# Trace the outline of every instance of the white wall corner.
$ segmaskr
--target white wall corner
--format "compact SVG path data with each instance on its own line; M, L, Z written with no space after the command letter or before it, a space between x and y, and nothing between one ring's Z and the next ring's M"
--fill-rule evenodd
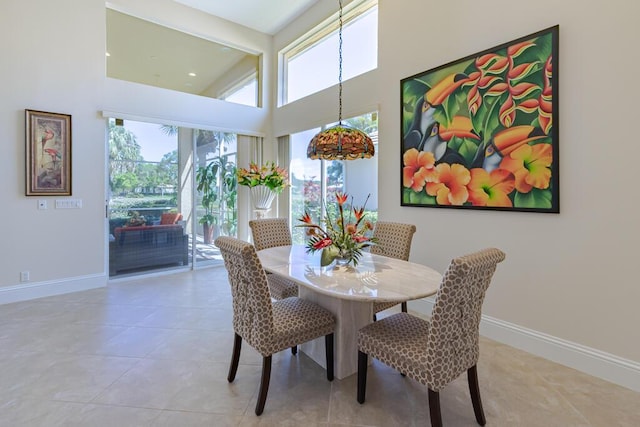
M598 350L498 319L483 315L480 326L480 332L482 336L544 358L630 389L640 393L640 363L623 358ZM434 303L433 299L422 299L409 302L409 309L420 313L427 314L431 313Z
M0 305L16 302L57 295L103 287L107 285L107 276L104 274L96 274L43 282L24 284L0 288Z

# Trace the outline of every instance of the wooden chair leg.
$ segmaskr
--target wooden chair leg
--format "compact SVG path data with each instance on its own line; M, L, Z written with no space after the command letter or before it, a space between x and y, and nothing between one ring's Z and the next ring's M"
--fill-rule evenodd
M476 419L479 425L485 426L486 422L485 416L483 410L479 388L477 372L477 364L467 370L468 383L473 406Z
M326 357L327 375L327 379L332 382L334 378L334 334L332 333L325 336L325 351Z
M255 412L258 416L262 414L264 409L268 391L270 379L272 356L263 357L263 361L262 374L259 393L258 399L256 405Z
M407 306L407 302L406 301L401 303L401 311L405 313L409 312L406 310L408 310Z
M440 405L439 397L439 393L429 389L428 392L428 397L430 413L431 427L442 427L442 421Z
M238 366L240 355L242 342L242 338L236 333L234 339L234 344L231 363L228 374L228 382L233 382L235 378Z
M296 355L297 353L297 346L293 346L292 348L291 346L291 351L292 355Z
M360 404L364 403L365 399L366 389L366 381L368 365L368 355L358 350L358 367L357 390L357 400Z

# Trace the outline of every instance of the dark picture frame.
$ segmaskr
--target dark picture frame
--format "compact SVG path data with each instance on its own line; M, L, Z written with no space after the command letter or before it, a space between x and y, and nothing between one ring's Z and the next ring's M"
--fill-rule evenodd
M71 148L72 138L71 115L25 109L26 166L26 196L70 196L72 180L71 169Z
M407 206L559 213L559 161L558 74L559 26L554 26L448 63L401 80L401 206Z

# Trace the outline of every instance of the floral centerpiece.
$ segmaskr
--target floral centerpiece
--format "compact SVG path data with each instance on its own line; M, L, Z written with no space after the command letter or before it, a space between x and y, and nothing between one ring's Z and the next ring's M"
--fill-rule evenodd
M286 169L278 167L274 162L264 164L260 167L254 163L250 163L249 169L241 168L237 170L238 185L248 186L250 188L251 198L258 218L262 218L270 208L276 194L280 193L289 185L288 174Z
M373 224L365 218L365 209L367 199L362 207L353 207L353 199L350 207L345 206L349 195L338 192L335 195L339 211L334 219L326 208L326 219L320 221L325 224L325 229L314 223L308 211L298 220L304 223L296 226L307 228L308 241L306 245L308 252L313 253L319 250L323 250L321 265L327 265L337 258L344 260L346 265L352 263L356 266L364 248L371 246L376 243L376 239L368 235L373 229Z
M251 162L248 169L244 168L239 168L237 171L238 184L252 188L261 185L265 186L275 193L281 193L289 184L288 174L286 169L278 167L273 161L265 164L260 167L255 163Z

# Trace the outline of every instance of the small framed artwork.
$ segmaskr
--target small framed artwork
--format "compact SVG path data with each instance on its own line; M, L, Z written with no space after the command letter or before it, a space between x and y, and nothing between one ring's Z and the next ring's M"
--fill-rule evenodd
M401 80L401 205L408 206L559 213L558 89L558 26L554 26Z
M25 114L26 142L26 196L43 196L50 195L71 196L71 131L71 115L38 111L26 109Z

